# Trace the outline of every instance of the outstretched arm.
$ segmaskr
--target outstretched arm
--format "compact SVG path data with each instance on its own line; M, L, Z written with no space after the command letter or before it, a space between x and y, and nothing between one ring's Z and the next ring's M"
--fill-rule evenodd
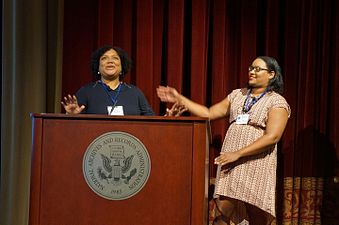
M66 114L78 114L82 112L85 107L84 105L80 106L78 104L77 99L75 95L71 96L71 95L66 96L68 97L64 97L64 101L61 102L66 112Z
M187 98L179 93L175 88L169 87L159 86L157 89L157 93L159 98L164 102L178 103L180 105L184 106L188 111L197 116L204 117L206 117L212 120L224 117L228 115L229 109L229 100L226 98L220 102L214 105L209 108L203 105L197 103Z

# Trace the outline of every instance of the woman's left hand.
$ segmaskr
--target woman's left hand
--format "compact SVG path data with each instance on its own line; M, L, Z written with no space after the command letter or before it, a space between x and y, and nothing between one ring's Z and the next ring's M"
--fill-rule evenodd
M223 166L230 163L237 161L240 157L240 154L237 152L222 152L219 154L221 155L216 158L215 157L214 163L218 165Z
M188 110L184 105L180 105L179 103L175 103L171 108L171 109L166 108L166 112L165 116L172 116L176 117L181 116L182 113Z

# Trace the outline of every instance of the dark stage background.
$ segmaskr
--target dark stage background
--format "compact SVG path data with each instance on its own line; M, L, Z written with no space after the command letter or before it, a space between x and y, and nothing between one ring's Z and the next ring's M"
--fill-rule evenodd
M169 85L175 87L186 96L198 102L209 106L223 99L233 89L244 86L247 81L247 69L255 57L261 55L268 55L276 58L282 67L285 84L284 95L291 107L292 114L282 140L279 144L278 223L289 224L335 224L339 219L339 184L334 182L334 177L339 175L339 129L339 123L336 116L339 112L339 54L338 42L339 20L339 3L335 0L213 0L119 0L64 1L64 30L62 95L73 93L79 88L92 80L89 67L89 59L92 51L104 44L111 44L122 47L129 53L134 62L133 70L126 76L125 81L138 86L144 93L157 114L163 114L166 106L156 97L156 86L161 85ZM221 120L212 123L211 161L219 153L228 122ZM211 166L211 177L215 176L215 167Z

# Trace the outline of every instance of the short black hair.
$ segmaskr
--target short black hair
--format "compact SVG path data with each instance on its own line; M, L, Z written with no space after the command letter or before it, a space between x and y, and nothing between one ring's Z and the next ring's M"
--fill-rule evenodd
M269 91L274 91L280 94L284 94L283 93L284 86L282 73L281 68L278 63L277 60L271 57L267 56L260 56L256 58L263 60L265 63L269 71L274 71L275 73L275 77L270 80L266 90Z
M91 71L96 80L101 79L100 74L98 74L101 56L106 52L112 49L116 51L120 58L122 69L121 74L119 78L120 80L123 79L124 75L127 74L132 65L132 61L126 51L119 47L117 47L110 45L105 45L92 52L90 64Z

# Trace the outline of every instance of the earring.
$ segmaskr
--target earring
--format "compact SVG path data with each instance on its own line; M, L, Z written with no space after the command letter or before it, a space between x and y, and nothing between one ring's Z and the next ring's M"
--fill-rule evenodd
M100 71L98 71L97 74L100 74Z

